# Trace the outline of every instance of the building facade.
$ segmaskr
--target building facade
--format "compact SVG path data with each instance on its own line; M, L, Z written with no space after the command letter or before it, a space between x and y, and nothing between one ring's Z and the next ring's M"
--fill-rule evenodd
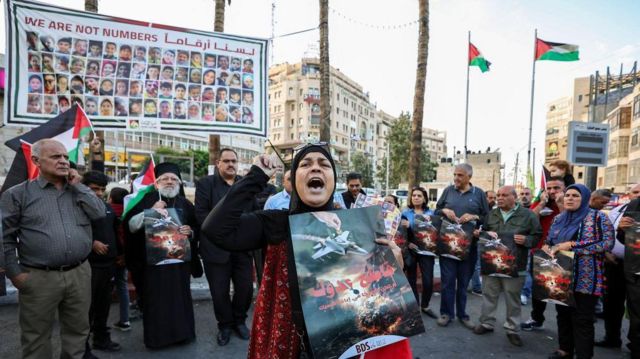
M555 160L567 160L568 142L568 130L570 121L580 121L584 122L588 121L589 111L589 103L590 79L587 77L575 78L571 95L554 100L547 104L545 142L544 161L545 167ZM573 171L577 183L584 183L584 167L574 166ZM539 173L539 169L534 169L535 173Z
M294 147L307 142L319 141L320 123L320 67L318 58L303 58L299 63L274 65L269 70L269 102L270 124L269 139L286 160L291 160ZM350 156L357 151L363 153L372 164L378 163L380 142L377 133L379 129L384 132L384 128L379 128L376 106L370 102L369 96L360 85L335 68L331 67L330 96L331 151L337 166L339 180L343 180L349 170Z

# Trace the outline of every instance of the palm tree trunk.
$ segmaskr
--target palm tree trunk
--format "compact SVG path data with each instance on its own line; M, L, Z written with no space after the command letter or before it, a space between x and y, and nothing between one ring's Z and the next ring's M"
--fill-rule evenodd
M419 0L419 15L420 21L418 43L418 56L414 100L413 106L412 127L408 179L409 189L420 184L420 156L422 144L422 129L424 106L425 86L427 71L428 43L429 38L428 19L428 0Z
M224 32L225 8L225 0L214 0L215 4L215 8L214 29L215 32ZM218 159L220 148L220 136L215 134L210 134L209 137L208 147L209 157L209 165L216 165Z
M89 163L84 165L91 169L92 164L92 160L96 159L97 160L101 159L106 161L106 158L104 158L105 151L104 150L104 131L95 131L95 136L100 139L101 145L99 149L93 147L95 146L90 146L90 159ZM98 0L84 0L84 7L85 11L89 12L98 13ZM118 153L118 149L116 149L116 154ZM116 175L117 178L117 172Z
M319 0L320 10L319 29L320 27L320 72L321 76L320 81L320 140L329 143L331 138L330 131L330 88L330 69L329 50L328 27L328 6L329 0Z

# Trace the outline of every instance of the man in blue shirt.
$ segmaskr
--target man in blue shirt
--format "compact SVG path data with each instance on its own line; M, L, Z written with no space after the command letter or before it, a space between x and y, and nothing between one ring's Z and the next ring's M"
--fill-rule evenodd
M484 191L470 183L473 172L472 166L465 163L456 166L454 172L454 184L445 188L436 206L435 214L445 217L451 222L463 224L469 222L476 222L476 228L490 211ZM469 329L473 330L474 326L466 312L467 294L466 290L473 272L477 258L477 244L475 239L470 248L469 254L466 259L461 261L440 256L440 261L442 285L441 296L440 317L436 323L441 326L447 326L456 314L462 324Z
M280 192L270 197L266 202L264 206L264 210L275 209L289 209L290 199L291 199L290 194L292 189L291 178L291 173L289 169L284 173L283 180L283 185L284 189Z

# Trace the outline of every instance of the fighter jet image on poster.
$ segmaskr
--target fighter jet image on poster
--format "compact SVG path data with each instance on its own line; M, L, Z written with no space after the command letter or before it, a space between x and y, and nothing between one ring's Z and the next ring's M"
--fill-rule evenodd
M313 212L290 216L290 228L303 313L314 357L321 358L337 358L361 341L368 340L390 344L403 338L425 332L416 300L405 276L388 246L375 244L376 238L387 239L384 220L379 206L368 207L328 212ZM398 339L387 341L391 337Z
M318 243L313 248L317 250L312 256L313 259L320 259L330 253L335 253L343 256L349 253L361 254L364 255L369 253L354 242L349 240L349 231L346 231L334 238L328 237L324 239L318 238Z

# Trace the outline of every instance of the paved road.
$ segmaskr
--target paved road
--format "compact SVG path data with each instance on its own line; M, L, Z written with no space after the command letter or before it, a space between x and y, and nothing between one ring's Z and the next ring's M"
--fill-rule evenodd
M557 345L555 318L555 308L549 307L546 314L548 318L544 330L522 334L525 344L523 348L517 348L510 345L501 327L493 333L482 336L477 336L456 322L445 328L438 327L434 320L423 315L423 319L426 327L426 333L411 339L414 356L422 358L515 358L545 358ZM219 348L215 342L215 326L211 301L205 296L196 296L201 299L194 302L196 318L197 341L187 345L154 351L147 350L143 344L142 324L139 320L132 323L133 329L125 334L114 330L113 339L121 344L123 348L121 352L114 354L95 351L96 355L101 358L187 358L191 359L206 358L246 358L247 343L233 336L229 345ZM0 307L0 359L19 358L19 331L17 321L17 304L7 304ZM611 350L596 348L595 358L631 358L626 350ZM472 319L478 319L482 298L470 295L468 307ZM501 303L498 313L498 323L504 321L504 303ZM118 308L114 303L111 312L111 323L116 321ZM596 325L597 332L596 337L601 337L603 324L600 319ZM435 296L432 300L434 307L439 308L439 297ZM54 340L56 351L60 347L56 333ZM528 316L530 305L523 310L523 317ZM625 323L624 335L626 336L627 324Z

